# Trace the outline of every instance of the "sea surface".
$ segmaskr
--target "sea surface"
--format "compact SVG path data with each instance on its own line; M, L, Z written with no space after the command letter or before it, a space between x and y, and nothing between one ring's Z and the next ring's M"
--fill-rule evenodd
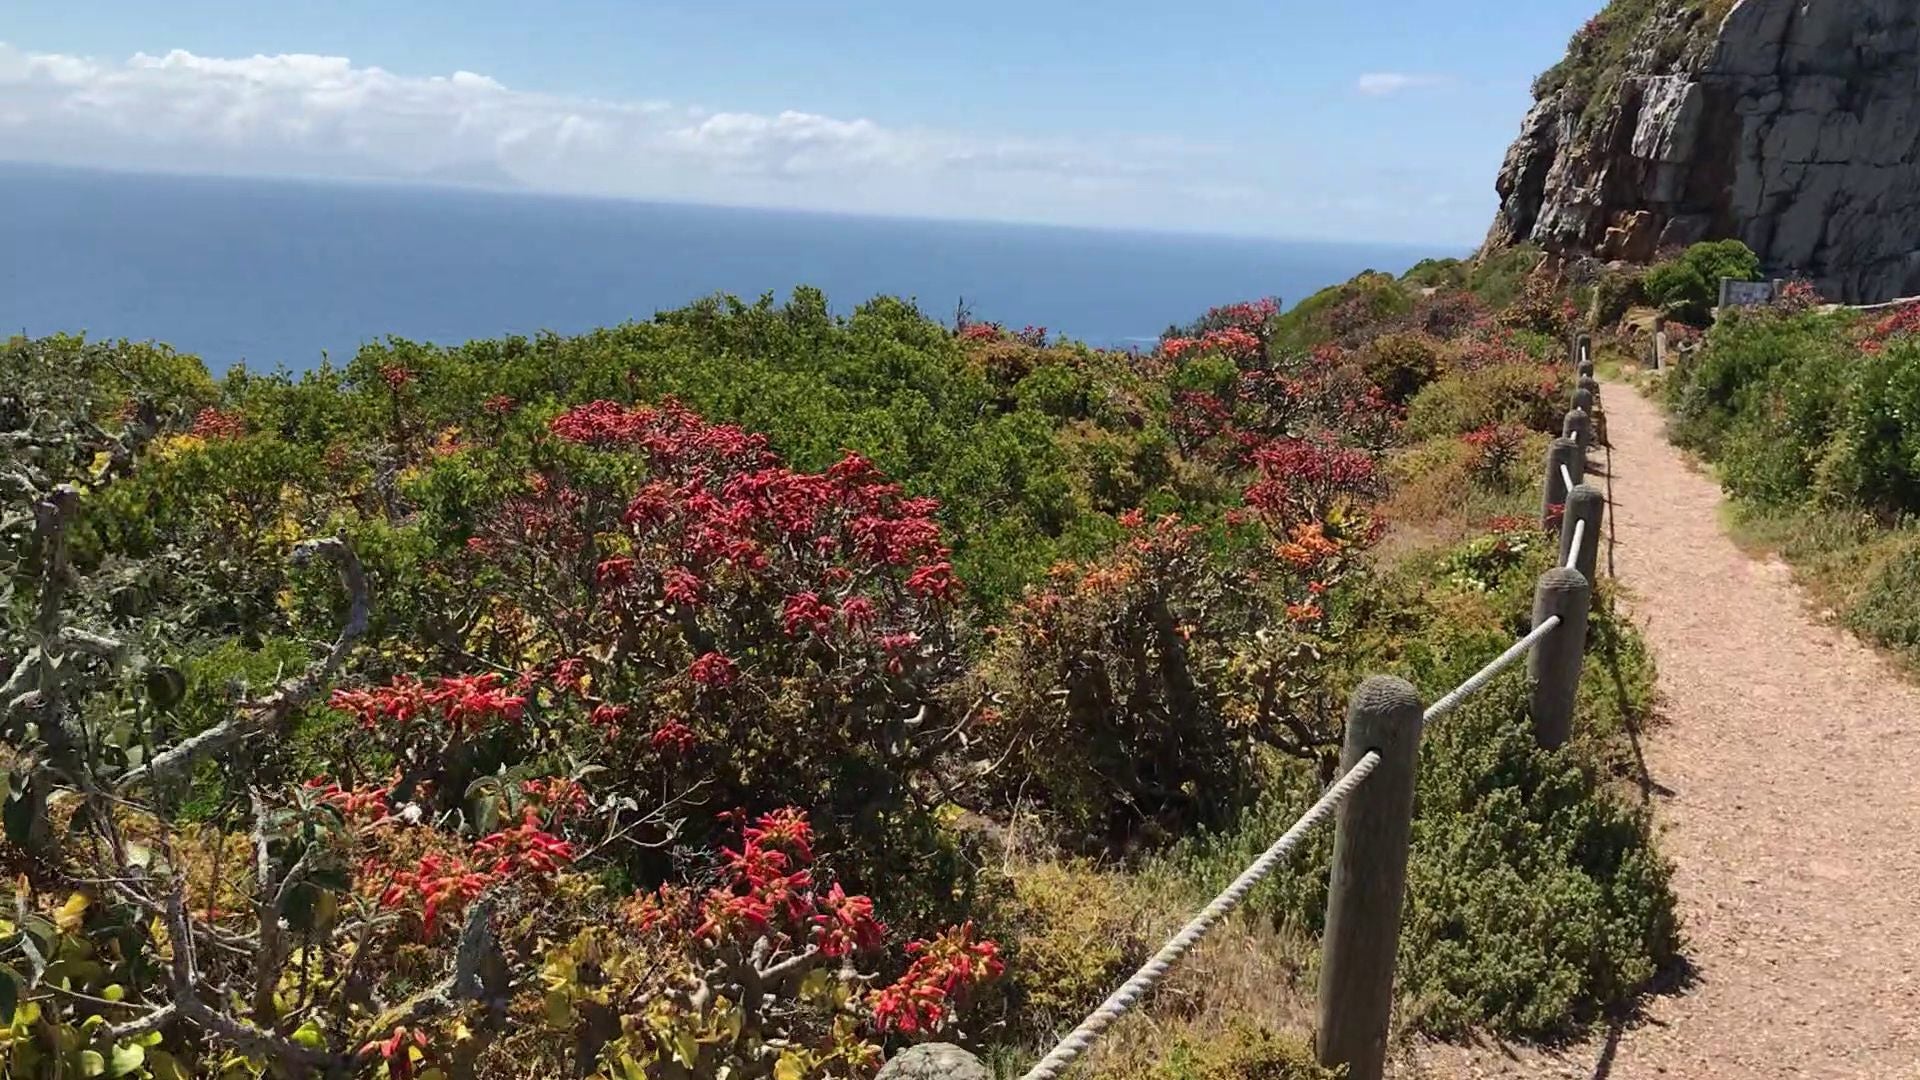
M928 315L948 322L963 299L974 318L1048 329L1107 347L1149 343L1171 324L1189 321L1214 304L1275 295L1289 303L1367 268L1399 272L1425 256L1463 253L1411 248L753 210L424 187L119 173L0 164L0 334L84 332L91 337L162 341L202 357L215 372L242 361L255 370L310 368L326 354L343 363L361 343L390 336L440 343L549 330L565 333L641 318L713 293L785 296L800 283L820 287L839 313L881 293L913 298Z

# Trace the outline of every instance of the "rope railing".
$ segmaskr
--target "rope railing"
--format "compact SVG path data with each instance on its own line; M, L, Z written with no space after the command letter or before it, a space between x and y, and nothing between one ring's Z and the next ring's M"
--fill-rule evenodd
M1253 888L1270 875L1312 829L1325 822L1380 764L1380 754L1370 751L1326 790L1317 802L1263 854L1139 968L1135 974L1023 1076L1023 1080L1054 1080L1089 1048L1096 1038L1160 983L1172 965L1184 956L1215 924L1239 907Z
M1423 715L1423 722L1431 723L1449 714L1524 655L1558 626L1562 620L1556 615L1551 615L1517 641L1498 657L1427 708Z
M1542 520L1558 515L1565 557L1537 583L1531 629L1485 666L1421 711L1414 689L1400 680L1375 677L1354 692L1343 756L1350 766L1293 825L1027 1073L1021 1080L1056 1080L1111 1026L1161 983L1168 971L1278 867L1313 829L1339 814L1323 951L1318 1054L1322 1065L1346 1065L1356 1080L1381 1077L1412 814L1414 774L1420 729L1448 715L1518 661L1530 655L1528 709L1537 745L1550 750L1564 745L1569 737L1585 647L1593 560L1585 557L1590 515L1596 548L1604 502L1577 484L1562 451L1550 450ZM1579 461L1590 436L1585 411L1574 410L1559 445ZM1590 342L1581 334L1572 348L1582 375L1591 378ZM1369 776L1378 775L1363 798L1349 802ZM1567 505L1555 506L1554 479ZM1586 399L1598 404L1597 382ZM1565 445L1578 437L1578 453Z
M1312 829L1325 822L1380 764L1380 753L1369 749L1283 835L1178 932L1124 984L1023 1076L1022 1080L1055 1080L1109 1027L1159 984L1166 974L1214 925L1241 905L1252 889L1269 875ZM1451 713L1561 625L1560 616L1548 617L1504 652L1433 703L1422 714L1422 723L1431 723Z

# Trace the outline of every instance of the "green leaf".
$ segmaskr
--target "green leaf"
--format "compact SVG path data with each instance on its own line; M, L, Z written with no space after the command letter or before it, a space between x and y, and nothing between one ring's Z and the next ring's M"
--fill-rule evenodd
M293 1042L309 1049L320 1049L324 1044L324 1034L314 1022L308 1021L292 1033L291 1038Z
M146 1060L146 1052L143 1046L136 1043L129 1042L120 1044L112 1049L107 1065L109 1075L115 1077L125 1076L142 1067Z
M155 1049L148 1052L148 1067L155 1080L190 1080L190 1074L180 1065L175 1057L166 1051Z
M106 1059L98 1052L90 1049L81 1051L79 1055L80 1070L83 1077L95 1077L103 1075L106 1070Z

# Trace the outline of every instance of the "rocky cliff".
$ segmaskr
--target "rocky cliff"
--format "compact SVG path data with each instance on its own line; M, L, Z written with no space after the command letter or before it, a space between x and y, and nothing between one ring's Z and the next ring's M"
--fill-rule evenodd
M1536 83L1536 101L1497 179L1501 207L1487 239L1492 248L1531 240L1555 252L1644 261L1662 249L1704 239L1739 238L1754 249L1771 275L1810 277L1827 296L1861 303L1920 293L1920 4L1912 0L1740 0L1729 7L1724 0L1616 0L1572 41L1567 59Z

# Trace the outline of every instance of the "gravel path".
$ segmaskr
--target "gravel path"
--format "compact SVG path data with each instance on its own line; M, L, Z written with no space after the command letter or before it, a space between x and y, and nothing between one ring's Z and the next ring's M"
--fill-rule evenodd
M1650 999L1642 1018L1557 1054L1497 1047L1423 1047L1402 1075L1444 1077L1780 1078L1920 1078L1920 690L1851 636L1813 618L1784 563L1743 555L1719 527L1720 488L1666 442L1658 409L1622 384L1604 390L1612 444L1613 565L1658 662L1663 719L1642 741L1665 851L1674 861L1692 982L1675 993Z

